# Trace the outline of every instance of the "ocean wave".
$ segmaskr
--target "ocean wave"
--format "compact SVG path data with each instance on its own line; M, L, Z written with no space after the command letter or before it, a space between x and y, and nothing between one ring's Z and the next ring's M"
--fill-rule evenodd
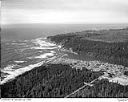
M42 41L42 38L38 38L34 40L33 39L33 43L35 43L35 44L40 46L42 47L45 46L43 47L50 46L48 47L53 46L58 46L56 44L45 41L44 38Z
M27 61L25 61L13 61L16 63L23 63Z
M38 50L45 49L55 49L59 47L31 47L31 49L40 49Z
M26 62L22 60L17 59L19 60L15 60L14 59L13 64L9 65L1 70L1 72L6 73L8 74L4 75L4 77L1 82L1 84L3 84L9 81L9 80L16 79L14 78L24 73L33 69L33 68L41 66L45 61L45 63L51 59L51 60L54 59L57 52L53 50L59 48L62 46L59 46L53 43L47 41L47 39L39 38L38 39L34 39L32 40L28 43L26 43L25 47L27 48L22 47L20 48L18 47L20 51L22 48L22 51L29 49L29 50L34 49L40 49L40 51L43 51L42 49L49 49L48 52L44 53L44 51L43 54L39 55L31 56L27 57L26 55L26 58L34 60L32 59L44 59L44 60L38 63L39 62L35 63L37 64L31 63L28 65L23 67L23 66L18 65L18 64ZM21 45L23 44L18 43ZM28 42L27 40L26 42Z
M19 67L21 66L16 64L10 64L12 65L8 65L0 71L3 71L1 72L6 71L13 71L14 69L12 68Z
M50 51L49 53L45 53L38 56L32 57L28 57L29 59L38 58L36 59L41 58L43 59L46 58L50 56L54 56L56 52L54 51Z
M25 72L29 71L36 67L40 66L45 62L43 61L41 62L40 62L36 64L32 64L27 66L23 68L18 69L12 72L11 71L9 75L7 75L7 77L2 80L1 83L2 84L3 84L12 79L13 79L18 76L24 73Z
M6 73L10 75L11 74L13 74L15 70L21 67L21 66L16 64L12 64L10 65L6 65L8 66L2 69L1 70L2 73ZM8 76L3 76L6 77Z
M47 49L56 49L61 47L53 43L49 42L45 39L39 38L36 39L32 40L32 44L33 42L36 46L30 48L33 49L40 49L38 50Z

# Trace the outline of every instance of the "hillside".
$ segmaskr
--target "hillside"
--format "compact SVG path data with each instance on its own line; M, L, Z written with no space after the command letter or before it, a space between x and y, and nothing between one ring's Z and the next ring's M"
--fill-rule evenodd
M52 98L59 97L65 97L84 85L84 82L89 83L95 80L96 81L91 84L95 84L95 85L91 87L87 85L81 90L74 94L68 97L71 97L115 97L128 97L128 91L127 93L128 87L128 86L123 86L116 83L112 83L107 80L108 79L99 81L96 79L104 73L102 71L94 72L85 68L82 70L72 68L68 65L56 64L48 64L47 66L43 66L36 68L31 71L27 72L22 75L18 77L14 80L4 84L5 85L1 85L1 97L4 98L26 98L43 98L54 97Z
M94 59L92 60L97 60L111 63L121 65L128 66L128 30L127 28L125 29L118 29L102 30L98 31L92 30L80 32L64 34L60 35L52 36L48 37L50 40L58 44L60 44L65 48L67 49L72 48L73 51L78 53L78 54L83 56L84 57L88 57Z

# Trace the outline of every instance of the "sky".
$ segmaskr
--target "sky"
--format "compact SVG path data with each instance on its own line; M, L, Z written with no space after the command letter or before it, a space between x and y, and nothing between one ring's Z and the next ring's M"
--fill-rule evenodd
M4 24L11 24L30 23L44 23L49 24L53 23L60 24L77 24L98 23L128 23L128 0L2 0L1 5L1 23Z

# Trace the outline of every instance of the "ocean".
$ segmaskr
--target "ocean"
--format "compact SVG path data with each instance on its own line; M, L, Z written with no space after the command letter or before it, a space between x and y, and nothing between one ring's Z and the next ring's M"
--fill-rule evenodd
M2 25L1 36L1 82L2 84L7 82L8 81L25 72L30 70L43 64L50 59L59 55L69 54L67 52L63 52L59 51L60 47L60 46L57 45L48 41L46 38L48 36L52 36L58 34L63 34L71 32L78 32L86 30L91 30L110 29L118 29L123 28L128 26L128 24L17 24L13 25Z

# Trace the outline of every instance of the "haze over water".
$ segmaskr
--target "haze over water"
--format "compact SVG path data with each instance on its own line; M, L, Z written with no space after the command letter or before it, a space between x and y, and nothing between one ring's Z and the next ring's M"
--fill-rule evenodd
M92 30L109 29L117 29L124 28L128 26L128 24L12 24L8 25L2 25L2 29L1 36L2 40L6 39L7 40L22 40L33 39L39 37L45 37L58 34L62 34L72 32L78 32L86 30Z

